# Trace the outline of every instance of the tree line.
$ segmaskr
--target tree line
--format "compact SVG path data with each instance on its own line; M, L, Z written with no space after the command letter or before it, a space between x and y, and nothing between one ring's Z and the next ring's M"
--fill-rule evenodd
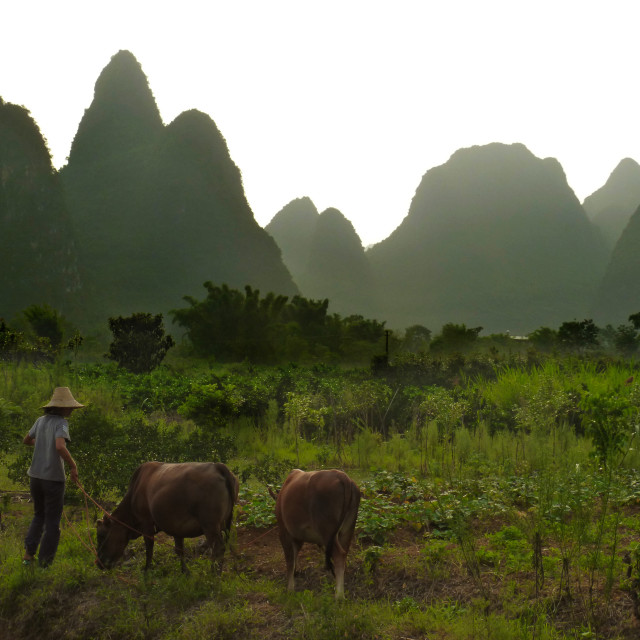
M402 332L387 330L384 322L357 315L342 316L329 312L329 299L313 300L297 295L291 297L270 292L262 297L259 290L247 285L243 291L206 281L204 299L184 296L187 306L169 311L175 328L172 336L167 333L162 315L140 312L127 317L109 317L108 324L112 339L105 357L132 372L143 373L157 368L177 340L187 355L224 362L245 361L256 364L274 364L290 362L366 362L378 357L387 363L389 354L420 353L434 355L455 352L464 353L485 347L488 351L518 343L542 352L563 351L580 352L600 350L632 358L640 347L640 312L630 315L628 324L598 328L591 319L566 321L557 329L542 326L527 336L513 337L507 334L495 334L481 338L482 327L468 327L464 324L447 323L435 337L431 330L419 324L408 327ZM54 359L66 351L77 353L84 341L83 336L55 308L45 305L30 305L10 324L0 317L0 359Z

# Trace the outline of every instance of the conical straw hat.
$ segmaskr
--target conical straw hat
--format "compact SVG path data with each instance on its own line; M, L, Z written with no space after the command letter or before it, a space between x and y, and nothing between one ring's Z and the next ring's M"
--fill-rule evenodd
M54 391L51 399L48 404L44 405L43 408L57 407L66 408L81 408L85 406L75 400L69 388L70 387L57 387Z

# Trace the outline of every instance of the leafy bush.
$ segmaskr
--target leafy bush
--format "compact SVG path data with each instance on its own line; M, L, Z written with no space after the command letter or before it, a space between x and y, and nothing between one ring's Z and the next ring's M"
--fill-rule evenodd
M276 522L275 511L275 502L272 496L264 489L253 491L245 486L241 486L239 494L238 505L236 512L237 521L245 526L260 528L265 528L274 526Z
M242 417L250 418L255 423L259 423L264 417L269 407L270 391L268 387L253 379L244 379L237 377L215 378L213 382L194 384L190 393L179 408L179 413L206 428L218 428L226 425L229 421Z
M161 363L167 352L174 344L173 338L165 334L161 314L153 316L149 313L135 313L129 317L109 318L109 327L113 335L113 339L106 357L117 362L122 367L133 373L145 373L153 370Z
M637 420L638 408L631 405L628 398L624 397L618 389L606 392L586 394L582 402L582 406L585 412L584 419L587 433L591 434L596 456L602 465L607 468L625 454L629 447L631 441L637 433L637 426L633 424Z
M171 311L174 322L186 329L188 338L195 352L202 357L212 357L225 362L247 360L253 363L275 363L290 360L312 360L332 358L345 355L360 359L369 357L378 348L385 324L354 315L344 319L336 314L327 315L328 300L309 300L295 295L291 300L286 296L269 293L261 299L259 290L246 285L243 293L224 284L220 286L205 281L207 297L202 302L189 295L184 298L190 307Z
M245 483L251 476L266 486L274 487L278 490L295 464L294 460L288 458L282 459L278 459L273 453L260 457L252 464L247 465L240 473L240 479Z
M358 538L363 541L369 542L375 545L385 545L389 540L391 533L398 528L403 521L402 515L403 507L389 502L383 498L375 497L361 499L357 524Z
M53 351L57 351L61 346L64 334L64 321L62 317L56 310L45 304L46 305L31 305L22 312L31 329L37 337L47 339Z
M0 318L0 361L18 361L25 359L32 361L53 360L53 355L51 351L49 339L37 337L30 339L22 332L16 330L8 326L2 318Z
M15 448L16 443L20 441L21 431L20 425L17 423L17 419L22 416L22 412L21 408L12 402L0 397L0 423L2 427L0 430L0 455Z

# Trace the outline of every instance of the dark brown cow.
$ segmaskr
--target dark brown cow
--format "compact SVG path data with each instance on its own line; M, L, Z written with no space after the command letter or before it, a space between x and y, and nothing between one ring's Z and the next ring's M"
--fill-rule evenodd
M286 561L289 591L294 589L294 577L297 556L304 542L316 544L325 549L325 567L336 576L336 598L344 598L344 578L347 554L351 543L356 523L361 495L358 486L341 470L325 470L305 472L295 468L287 477L277 497L276 510L280 538Z
M148 462L139 466L132 476L127 493L110 517L106 516L97 522L98 557L104 568L111 568L122 556L129 540L145 535L146 561L145 570L149 568L153 559L154 535L160 530L175 538L175 552L180 559L182 570L186 571L184 556L184 539L205 535L212 552L212 567L221 571L225 547L225 534L229 533L232 522L233 509L238 495L238 480L225 464L204 462L172 463Z

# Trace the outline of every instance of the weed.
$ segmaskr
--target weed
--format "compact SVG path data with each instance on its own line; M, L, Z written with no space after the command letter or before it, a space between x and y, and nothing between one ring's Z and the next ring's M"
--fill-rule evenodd
M372 574L376 571L382 557L384 551L383 547L375 545L366 547L362 554L363 565L367 573Z
M275 525L275 503L273 497L263 489L255 491L245 486L240 489L238 505L236 508L236 516L238 523L246 526L258 528L267 528Z

